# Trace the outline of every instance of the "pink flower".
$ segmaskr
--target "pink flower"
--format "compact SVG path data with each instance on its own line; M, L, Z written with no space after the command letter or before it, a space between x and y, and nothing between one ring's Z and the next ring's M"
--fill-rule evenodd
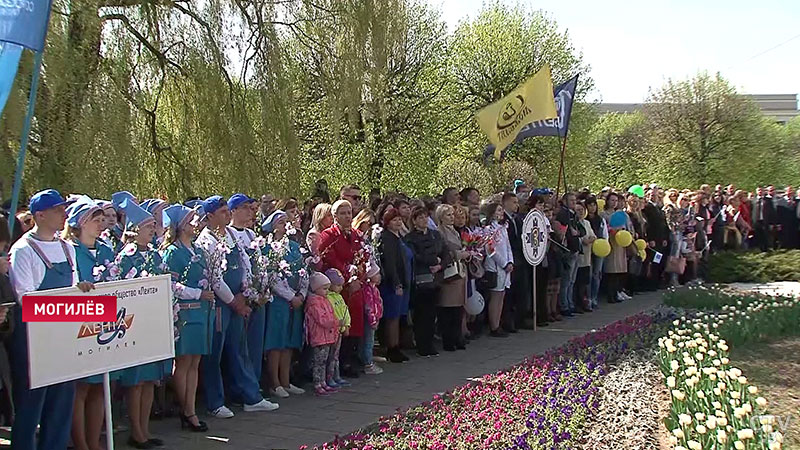
M135 254L137 250L136 245L132 243L125 246L122 252L124 256L131 256Z

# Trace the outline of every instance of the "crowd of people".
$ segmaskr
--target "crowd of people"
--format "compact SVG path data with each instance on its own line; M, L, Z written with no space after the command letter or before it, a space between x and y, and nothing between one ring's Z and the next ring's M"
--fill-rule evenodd
M377 363L403 364L411 351L424 358L466 349L469 342L482 336L497 338L593 311L604 303L630 301L634 293L692 281L702 273L707 253L727 248L796 248L800 243L798 200L789 187L778 199L772 187L748 195L732 186L681 191L637 184L622 192L608 187L595 195L587 189L558 196L548 188L532 189L518 179L508 191L483 197L475 188L446 188L440 197L409 198L401 193L370 192L366 199L357 185L344 186L334 200L322 180L306 203L264 195L257 200L239 192L226 199L218 195L171 204L163 199L140 200L128 191L116 192L109 201L45 190L32 196L27 209L14 216L16 233L11 237L6 218L0 216L0 248L10 249L10 259L0 258L2 303L19 302L26 293L73 285L88 293L98 283L170 273L175 306L175 359L129 368L110 374L116 388L123 390L130 430L129 446L152 449L165 444L148 430L157 392L168 390L174 398L182 429L208 431L195 410L199 385L208 415L222 419L235 416L229 406L240 405L245 413L274 411L281 399L305 394L306 383L319 397L334 394L360 376L378 376L384 371ZM0 307L3 338L10 356L10 376L2 376L5 406L0 413L12 426L12 441L15 449L65 449L69 443L78 450L99 450L105 409L99 376L30 390L25 326L18 308ZM523 256L522 224L526 214L536 208L547 217L550 244L544 262L533 268Z

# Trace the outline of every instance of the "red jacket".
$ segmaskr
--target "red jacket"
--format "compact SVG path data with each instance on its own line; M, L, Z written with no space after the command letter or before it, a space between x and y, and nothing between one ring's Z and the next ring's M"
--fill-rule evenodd
M348 290L349 280L353 275L350 269L353 265L361 266L366 264L366 260L362 257L363 239L360 232L353 230L345 234L337 224L323 231L320 235L318 248L322 263L322 271L332 268L339 269L345 279L345 288L341 293L347 304L351 318L351 325L349 336L358 337L363 336L365 320L363 294L362 290L352 293ZM363 284L365 280L365 267L359 267L355 275Z
M740 205L739 210L742 219L750 228L748 229L752 230L751 207L749 201L743 201Z

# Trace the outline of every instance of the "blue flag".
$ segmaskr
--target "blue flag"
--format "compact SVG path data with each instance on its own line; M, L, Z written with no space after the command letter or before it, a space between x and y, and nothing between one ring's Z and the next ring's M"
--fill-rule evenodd
M10 43L4 43L0 42L0 112L1 114L10 94L17 71L23 47Z
M567 135L570 118L578 79L578 74L576 76L558 86L554 90L554 97L556 109L558 114L557 118L539 121L528 124L521 129L514 142L518 143L529 137L536 136L559 136L563 137ZM490 144L484 151L484 160L491 158L494 153L494 146Z
M34 51L41 52L44 48L45 39L52 0L14 0L0 2L0 41L13 43L30 49Z

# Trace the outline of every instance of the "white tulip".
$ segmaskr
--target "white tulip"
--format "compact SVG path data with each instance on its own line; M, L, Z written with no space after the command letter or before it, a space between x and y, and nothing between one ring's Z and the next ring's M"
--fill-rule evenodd
M737 436L739 440L742 440L753 439L754 435L753 430L748 428L740 430L737 431Z

